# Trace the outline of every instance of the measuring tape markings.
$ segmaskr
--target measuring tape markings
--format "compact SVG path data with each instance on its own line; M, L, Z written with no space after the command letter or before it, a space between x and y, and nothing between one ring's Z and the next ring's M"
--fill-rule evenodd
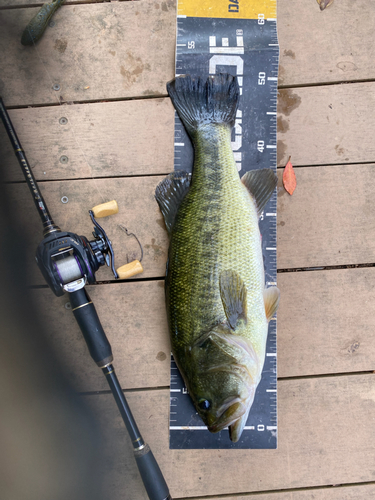
M240 86L241 98L232 135L232 147L236 163L241 176L247 171L254 168L272 168L276 171L277 94L278 60L279 55L276 25L276 0L245 1L241 0L216 1L212 0L179 0L177 20L176 76L187 74L204 77L217 72L227 72L236 75ZM208 431L196 411L172 356L171 360L170 449L222 448L277 448L276 318L270 321L262 379L257 389L255 399L245 429L238 444L230 442L228 431L213 434ZM276 285L276 227L277 197L275 192L260 218L266 282L268 286ZM175 170L192 171L194 154L192 144L177 114L175 114L175 134L174 138Z

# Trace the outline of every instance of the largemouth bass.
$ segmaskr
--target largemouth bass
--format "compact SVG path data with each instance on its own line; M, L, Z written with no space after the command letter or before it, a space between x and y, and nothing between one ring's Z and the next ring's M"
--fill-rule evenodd
M258 218L276 186L277 178L271 169L256 170L246 173L240 181L231 146L231 130L234 125L239 97L239 88L236 78L226 74L218 74L205 80L188 76L178 77L167 85L169 95L193 143L195 152L193 175L182 172L172 173L158 185L155 194L170 236L170 243L165 285L167 313L173 354L197 411L211 432L217 432L229 426L230 439L234 442L239 440L250 411L263 368L269 321L276 311L279 303L279 291L276 287L266 288Z

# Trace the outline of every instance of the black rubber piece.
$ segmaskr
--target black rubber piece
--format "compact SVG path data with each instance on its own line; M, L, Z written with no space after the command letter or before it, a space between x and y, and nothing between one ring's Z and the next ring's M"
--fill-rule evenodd
M168 487L156 460L151 450L147 444L141 451L135 451L135 457L143 482L150 500L171 500Z
M111 362L113 358L110 344L103 329L94 305L84 287L80 290L70 293L70 301L74 315L85 339L91 356L98 366L102 367L103 365Z

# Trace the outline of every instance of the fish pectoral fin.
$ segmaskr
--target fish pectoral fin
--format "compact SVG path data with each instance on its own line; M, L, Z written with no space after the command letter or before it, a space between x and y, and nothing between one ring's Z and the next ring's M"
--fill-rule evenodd
M259 217L260 215L271 196L278 182L278 178L272 169L266 168L264 169L248 171L241 179L241 181L248 190L250 194L255 200Z
M190 187L191 181L191 174L184 171L178 171L170 174L162 181L157 185L155 192L155 197L163 216L168 233L170 233L173 227L176 215L180 206Z
M264 291L264 297L265 311L267 319L267 321L270 321L273 316L276 312L279 304L280 298L280 292L278 288L276 287L269 287L271 288L266 288Z
M220 292L224 310L229 324L233 331L235 330L238 323L241 320L247 321L247 290L244 282L237 272L230 270L224 270L220 276Z

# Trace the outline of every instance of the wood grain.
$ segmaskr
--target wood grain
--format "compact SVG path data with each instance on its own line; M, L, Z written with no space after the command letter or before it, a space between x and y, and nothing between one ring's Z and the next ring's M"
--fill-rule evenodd
M292 197L288 195L280 183L278 194L278 269L375 263L375 231L373 214L373 194L372 181L375 174L375 165L350 165L342 166L303 168L296 169L297 187ZM138 236L144 248L144 273L135 277L164 277L168 245L168 238L163 220L154 196L155 187L162 180L162 176L46 182L39 186L52 215L60 228L90 237L92 224L87 211L97 204L114 199L119 203L119 213L103 219L103 226L110 236L116 252L116 268L140 256L139 247L134 238L129 238L119 226L123 225ZM18 210L20 214L20 231L29 236L30 248L36 248L41 240L41 226L29 192L25 184L15 184L8 187L13 200L12 210ZM33 255L30 251L29 274L29 283L44 284L33 260ZM103 268L96 273L99 281L114 279L108 268ZM70 200L65 204L60 201L64 195Z
M180 451L168 449L168 419L169 391L147 391L127 394L128 400L142 433L150 445L159 463L170 489L173 498L202 497L209 495L229 495L295 488L370 481L374 479L375 440L374 411L375 406L374 375L366 375L320 378L307 380L281 381L279 385L279 450L199 450ZM117 485L111 488L113 499L128 498L147 500L137 475L129 441L111 395L88 396L88 400L102 420L104 437L108 444L103 457L107 485Z
M277 148L278 166L284 166L291 154L293 165L315 165L369 162L375 160L375 145L369 139L368 128L369 122L375 114L375 88L374 83L360 83L348 85L340 85L280 90L278 98L278 133Z
M173 167L173 142L174 110L169 98L115 102L81 104L9 110L9 114L37 179L43 180L160 174L167 174ZM278 104L278 166L283 167L291 154L294 166L369 162L375 160L375 147L368 131L373 125L375 113L375 83L356 84L280 90ZM22 180L22 175L4 130L0 128L0 145L6 167L8 180ZM62 157L67 157L62 164Z
M69 179L99 177L162 174L169 173L173 168L174 110L169 98L133 100L118 102L94 103L10 110L9 115L37 180ZM22 173L3 127L0 128L0 146L8 180L17 181L23 179Z
M306 376L333 373L371 371L375 369L375 320L372 314L363 314L363 305L369 302L375 277L375 268L278 274L278 285L281 291L281 301L278 313L278 377ZM125 389L161 387L170 385L169 359L170 347L164 297L164 281L159 281L109 284L87 287L88 292L94 303L104 328L112 346L115 359L114 363L121 385ZM39 305L39 314L47 328L51 347L67 368L72 383L78 391L91 392L109 389L106 380L89 355L85 343L70 309L65 308L69 301L67 295L57 299L49 289L37 289L32 291L35 303Z
M293 196L289 196L282 186L281 177L283 171L279 170L278 213L278 232L277 249L279 269L371 263L375 263L375 247L373 240L375 233L375 222L373 216L373 178L375 174L375 165L348 165L342 166L303 168L295 169L297 180L297 187Z
M375 274L375 268L363 268L278 274L278 286L281 291L281 299L277 317L278 329L278 377L304 376L325 373L338 373L362 371L371 371L375 369L375 321L371 314L364 314L364 310L370 302Z
M153 0L143 0L139 2L117 2L74 5L63 5L54 15L55 26L48 28L36 47L23 47L20 42L21 35L30 18L37 12L39 8L15 9L3 9L0 21L0 30L3 34L0 40L0 48L2 72L0 86L0 93L8 106L22 106L40 104L57 104L60 98L66 101L81 101L166 95L165 85L174 75L174 61L176 14L174 0L167 0L160 3ZM52 90L55 83L61 87L59 91Z
M369 42L372 38L375 21L375 11L372 0L340 0L324 11L320 11L317 1L291 2L287 0L278 0L278 30L280 49L279 85L292 85L311 84L329 82L352 82L356 80L371 79L375 78L375 67L373 63L375 56L375 45Z
M23 105L55 103L60 95L67 101L80 101L165 94L165 83L174 76L175 25L175 0L156 2L152 0L143 0L138 2L119 2L76 5L72 3L61 7L54 16L55 26L47 29L36 50L32 47L22 47L19 41L23 30L38 8L12 9L2 11L0 29L5 34L0 41L1 62L3 69L0 85L0 92L10 105ZM286 0L278 0L278 25L281 57L280 62L279 83L286 86L316 83L351 81L375 78L375 70L372 62L375 57L375 48L370 42L364 51L363 40L371 40L375 17L372 0L357 0L354 8L352 0L342 0L322 13L314 2L292 3ZM57 92L50 88L58 82L62 90ZM8 0L2 0L2 7L7 5Z

